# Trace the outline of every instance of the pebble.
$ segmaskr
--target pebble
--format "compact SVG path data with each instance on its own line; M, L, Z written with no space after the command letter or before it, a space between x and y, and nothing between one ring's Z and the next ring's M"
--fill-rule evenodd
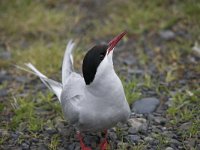
M135 132L142 131L146 131L148 126L147 123L146 119L142 118L132 118L128 120L128 123L130 127L132 127L131 131L132 129L132 133L134 131Z
M131 126L128 130L129 135L130 134L134 134L138 132L137 131L136 128L132 127Z
M57 130L55 129L47 128L46 131L48 134L56 134L57 132Z
M22 143L22 145L21 145L23 150L29 149L29 145L26 143Z
M162 117L154 117L154 121L158 124L163 125L165 125L166 121L166 119Z
M164 150L175 150L171 147L168 147Z
M0 89L0 97L3 97L8 95L8 93L6 89Z
M141 139L140 136L136 135L128 135L128 139L127 137L128 142L134 143L138 143L140 140Z
M143 114L150 113L154 112L157 107L158 106L160 102L157 98L151 97L149 98L144 98L135 102L132 106L132 111L136 112L134 113L139 113Z
M165 31L160 31L160 33L159 34L162 39L167 40L171 40L175 38L175 33L173 31L169 30L163 30Z
M154 140L152 137L145 137L144 140L145 141L150 143L151 142Z

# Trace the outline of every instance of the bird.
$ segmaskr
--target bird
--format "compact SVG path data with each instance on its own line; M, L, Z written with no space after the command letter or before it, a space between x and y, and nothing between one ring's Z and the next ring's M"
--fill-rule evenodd
M113 52L117 44L127 32L122 32L122 33L113 38L111 41L106 44L99 44L92 47L85 55L82 65L82 75L74 71L73 62L73 51L75 43L70 39L66 47L62 64L62 83L53 80L49 78L36 69L35 66L30 63L25 64L27 68L19 67L19 68L34 74L39 77L42 82L56 95L61 105L63 114L65 119L69 121L77 130L77 136L80 142L80 146L82 150L91 150L91 148L86 146L83 141L83 136L82 138L81 132L92 132L105 131L105 138L100 144L100 150L106 150L108 143L106 139L107 137L107 129L111 128L120 122L125 123L128 119L130 115L130 108L126 98L123 86L121 81L114 69L113 60Z

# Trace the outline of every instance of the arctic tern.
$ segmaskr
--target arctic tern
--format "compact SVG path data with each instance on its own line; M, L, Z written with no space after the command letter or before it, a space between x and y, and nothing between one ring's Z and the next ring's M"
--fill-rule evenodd
M30 62L25 65L32 71L22 68L21 68L34 74L38 76L45 85L56 95L58 99L61 104L62 109L65 119L75 126L78 132L78 136L82 150L91 150L91 148L85 146L80 132L89 131L89 132L107 130L115 125L119 122L126 122L129 117L130 113L129 105L127 102L122 84L114 69L113 62L113 50L117 44L126 33L124 32L110 41L108 44L103 44L97 45L90 49L86 54L83 60L82 69L83 76L73 71L73 62L72 51L75 45L71 40L68 42L64 56L62 67L62 83L50 79L35 68ZM107 146L107 142L106 137L101 144L101 150L105 150Z

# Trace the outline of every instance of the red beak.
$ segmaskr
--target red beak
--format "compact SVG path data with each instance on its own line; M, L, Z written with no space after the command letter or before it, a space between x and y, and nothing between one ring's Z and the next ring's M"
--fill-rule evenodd
M117 44L122 38L126 33L127 32L123 32L111 40L108 44L109 46L107 50L107 54L109 54Z

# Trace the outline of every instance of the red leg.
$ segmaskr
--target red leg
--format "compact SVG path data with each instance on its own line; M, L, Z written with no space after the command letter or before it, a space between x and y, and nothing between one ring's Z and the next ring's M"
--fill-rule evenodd
M105 137L101 143L100 144L100 149L102 150L106 150L107 148L108 143L107 140L107 130L105 130Z
M80 133L79 131L77 134L77 136L80 142L81 150L93 150L90 148L85 146L84 141L83 143L83 138Z

